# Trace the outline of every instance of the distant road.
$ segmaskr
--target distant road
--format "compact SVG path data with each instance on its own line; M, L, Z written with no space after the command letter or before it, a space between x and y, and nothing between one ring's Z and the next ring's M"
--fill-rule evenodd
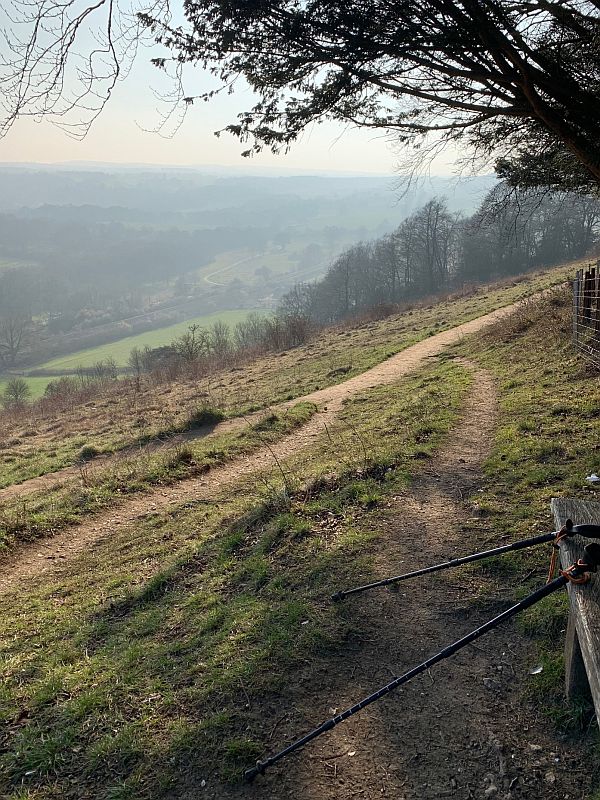
M211 280L213 276L219 275L239 265L262 257L266 253L261 253L256 255L246 257L216 270L203 277L204 281L214 286L223 287L228 285L226 284Z
M214 286L223 287L227 284L211 280L214 276L219 275L239 265L256 259L257 260L263 256L267 255L267 251L254 255L240 259L228 265L222 267L210 273L202 278L208 283ZM328 263L328 259L311 267L297 269L285 274L285 278L294 278L305 277L315 273L323 272Z

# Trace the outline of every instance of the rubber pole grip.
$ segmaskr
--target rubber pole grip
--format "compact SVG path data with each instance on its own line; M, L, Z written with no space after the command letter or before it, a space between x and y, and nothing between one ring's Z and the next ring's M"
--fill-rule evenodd
M573 526L572 531L575 534L577 534L587 538L600 539L600 525L588 524L581 525L577 525Z

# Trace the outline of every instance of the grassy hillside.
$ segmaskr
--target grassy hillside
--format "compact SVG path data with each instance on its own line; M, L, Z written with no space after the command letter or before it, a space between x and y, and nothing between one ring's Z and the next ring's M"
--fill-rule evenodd
M162 797L192 770L211 771L215 763L223 779L237 778L239 768L257 755L259 745L244 734L246 712L239 703L240 687L253 700L284 685L307 654L319 659L341 644L349 625L335 607L322 603L340 581L346 583L367 571L377 533L368 529L387 493L405 485L412 467L437 446L453 421L470 380L464 368L449 365L431 368L424 377L360 397L346 409L346 418L366 437L378 435L372 421L378 417L380 434L399 416L406 421L392 438L387 433L378 458L360 478L354 473L368 466L348 453L345 471L307 493L299 488L301 480L319 477L339 462L340 437L332 448L324 434L314 445L305 469L294 468L298 488L288 495L275 483L265 490L247 481L233 494L215 497L214 502L157 514L132 530L120 530L92 560L83 555L71 577L40 581L34 589L4 602L2 646L6 663L2 718L13 732L13 745L2 763L10 787L25 786L40 797L80 797L84 786L89 797ZM333 539L327 521L334 515L344 517ZM15 619L10 606L16 600L22 609ZM20 643L25 630L29 630L27 650Z
M556 269L532 274L521 280L514 279L501 286L483 288L474 295L459 297L351 328L336 328L323 331L316 339L301 347L266 357L244 367L227 370L204 379L158 386L147 384L139 392L133 384L123 383L81 407L74 407L68 415L39 414L34 410L16 419L0 417L0 441L5 442L0 454L0 488L75 463L82 447L93 447L97 453L108 453L179 430L200 402L218 406L230 417L268 407L272 404L293 399L356 375L420 340L565 280L574 270L570 266Z
M597 469L598 379L571 348L568 293L558 290L525 305L519 313L478 337L469 337L419 372L395 385L370 389L346 403L337 421L262 482L245 478L200 503L184 502L114 530L114 534L73 557L67 569L30 580L0 597L0 651L3 662L0 717L7 733L0 762L0 786L9 800L101 799L199 797L208 792L228 792L240 775L280 734L281 700L302 680L314 693L334 658L356 658L352 645L375 636L355 607L328 603L331 592L375 575L388 505L429 465L457 422L472 382L472 372L452 357L460 355L492 372L500 397L493 449L472 502L472 517L458 521L466 550L551 529L549 502L553 495L591 496L584 476ZM230 415L354 375L416 340L564 277L565 269L522 283L352 329L331 331L304 348L261 361L244 372L225 373L209 389ZM42 470L73 457L76 439L113 447L135 438L131 397L103 397L89 409L76 409L53 431L59 420L25 421ZM568 708L561 697L560 679L564 599L559 597L538 614L533 610L522 623L522 640L535 635L544 671L531 679L524 662L511 677L511 689L527 704L536 698L561 735L576 736L586 713ZM547 552L538 550L461 573L473 593L465 613L491 605L491 597L507 600L544 580ZM197 403L200 385L148 387L134 412L146 415L149 430L157 430L167 403L170 425ZM591 734L578 745L592 775L598 776L598 750L590 749ZM15 445L13 466L4 463L6 481L24 475L21 443ZM73 494L77 519L85 519L88 509ZM60 511L56 498L48 498L48 508ZM39 519L40 509L32 507L29 522ZM315 409L301 409L304 421ZM272 442L286 431L274 430ZM534 730L522 732L532 742Z

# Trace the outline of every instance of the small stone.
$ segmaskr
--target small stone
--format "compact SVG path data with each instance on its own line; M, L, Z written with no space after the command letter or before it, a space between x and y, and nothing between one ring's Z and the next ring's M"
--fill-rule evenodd
M484 792L485 797L491 797L497 794L498 792L498 787L493 784L491 784Z
M556 777L554 773L550 771L545 774L544 778L545 782L552 785L556 782Z

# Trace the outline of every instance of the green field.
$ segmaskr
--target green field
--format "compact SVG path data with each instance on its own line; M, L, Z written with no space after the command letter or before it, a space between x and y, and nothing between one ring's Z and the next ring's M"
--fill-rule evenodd
M16 259L12 259L0 258L0 272L11 269L35 266L32 262Z
M87 367L106 359L113 358L119 366L126 366L132 348L136 347L141 348L145 346L156 347L169 344L173 339L183 334L191 324L196 324L205 327L211 326L215 321L220 320L232 326L236 323L246 318L250 313L262 311L258 309L247 310L223 311L208 315L196 317L176 324L121 339L117 341L96 347L78 351L69 355L56 358L39 365L35 369L42 369L58 373L75 369L80 366Z
M210 263L199 268L195 273L199 280L205 280L210 284L225 285L236 278L252 283L256 280L256 270L262 267L266 267L275 275L284 274L296 271L298 267L296 257L306 243L303 239L292 240L284 249L275 248L259 253L253 253L247 249L221 254Z
M81 367L88 367L100 361L113 357L119 366L126 366L132 347L156 347L169 344L172 340L185 332L190 325L197 324L203 327L210 327L216 320L221 320L232 326L239 321L244 319L251 313L265 313L263 309L250 309L218 312L210 315L201 316L172 325L125 338L93 348L78 351L69 355L56 358L36 366L36 369L48 370L55 376ZM46 386L54 377L50 376L24 376L30 388L32 400L43 396ZM9 378L0 376L0 395L3 391Z

